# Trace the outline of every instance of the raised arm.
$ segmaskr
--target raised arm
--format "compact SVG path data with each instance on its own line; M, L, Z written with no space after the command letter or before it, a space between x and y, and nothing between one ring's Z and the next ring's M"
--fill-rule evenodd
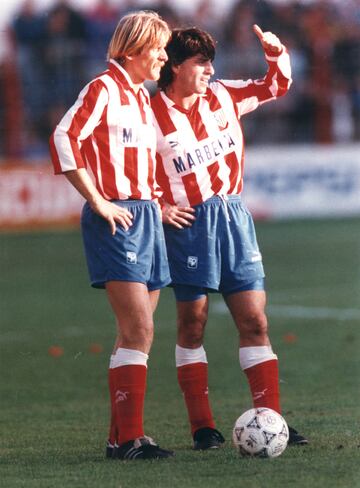
M271 32L264 32L256 23L253 27L254 32L260 41L265 54L265 58L268 64L268 70L264 78L253 80L219 80L221 85L226 88L237 108L237 113L239 117L254 110L261 104L273 100L282 96L288 91L292 82L291 75L291 68L289 55L287 50L278 37Z
M263 32L261 28L257 24L253 24L253 29L255 33L259 39L265 52L272 54L276 56L280 55L283 49L283 47L278 37L271 32Z

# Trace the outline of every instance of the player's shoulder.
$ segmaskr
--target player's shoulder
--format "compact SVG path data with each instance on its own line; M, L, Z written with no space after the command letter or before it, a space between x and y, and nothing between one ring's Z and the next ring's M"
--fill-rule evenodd
M114 80L115 82L115 74L109 69L105 69L105 70L99 73L94 77L93 81L106 83L107 80Z
M111 93L118 92L119 88L124 86L113 71L109 69L105 69L105 70L96 75L93 79L89 84L93 90L101 90L108 93L109 97Z
M158 103L161 103L161 90L156 90L155 93L152 93L150 98L150 102L152 106L156 106L160 104Z
M223 89L222 84L221 86L220 80L216 79L216 80L210 82L205 95L206 99L211 100L212 98L217 97L218 93L222 91Z
M168 110L171 105L170 101L169 100L164 94L161 90L157 90L154 94L151 95L150 100L150 104L153 111L156 116L156 117L163 116Z
M232 102L237 101L245 96L248 90L248 86L252 84L252 80L240 80L219 79L210 84L210 88L214 96L223 104L234 103Z
M102 86L105 87L106 85L106 79L111 79L111 74L108 69L103 71L95 75L87 84L88 87L92 87L93 88Z
M82 89L79 95L80 98L84 97L87 95L91 94L91 96L96 97L100 96L101 93L105 96L107 97L106 83L105 83L103 78L101 75L97 76L96 76L85 85Z
M232 88L234 88L234 83L230 80L217 79L210 83L207 92L206 97L210 104L212 100L217 99L221 103L225 103L231 99Z

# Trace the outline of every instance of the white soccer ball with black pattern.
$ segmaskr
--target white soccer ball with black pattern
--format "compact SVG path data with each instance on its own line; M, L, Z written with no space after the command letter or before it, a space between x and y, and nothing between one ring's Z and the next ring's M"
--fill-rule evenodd
M251 456L254 457L271 458L279 456L286 449L289 438L289 432L287 424L283 417L274 410L267 408L255 408L247 411L240 416L236 421L233 430L233 443L243 457L247 457Z

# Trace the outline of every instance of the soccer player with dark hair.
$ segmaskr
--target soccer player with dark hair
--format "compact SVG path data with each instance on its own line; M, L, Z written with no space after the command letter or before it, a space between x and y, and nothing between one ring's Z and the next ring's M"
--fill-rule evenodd
M221 292L239 331L239 362L248 379L254 407L268 407L280 413L278 359L271 346L265 309L264 271L252 218L241 197L244 169L244 138L240 120L242 116L285 94L291 85L291 71L288 52L275 35L254 25L254 31L263 47L268 65L268 70L264 78L256 80L209 80L214 74L212 62L215 56L215 42L208 33L197 28L175 29L167 46L168 60L162 69L159 84L160 90L152 100L157 129L157 179L162 191L162 211L172 284L176 298L178 329L176 351L176 363L179 382L187 407L195 449L218 448L224 441L222 434L216 429L208 397L208 366L203 341L208 314L208 292ZM307 440L290 427L290 444L306 444Z
M169 27L155 12L139 11L125 16L119 21L109 45L108 54L109 68L93 80L82 90L77 100L57 126L50 141L52 160L57 174L63 174L86 200L81 219L85 251L92 287L105 288L116 319L117 335L109 368L109 383L111 403L111 424L107 452L108 457L123 459L157 459L172 456L173 452L160 448L151 438L144 435L143 412L147 372L147 362L153 338L153 313L156 307L160 289L170 282L169 272L161 218L155 198L155 159L156 137L148 92L143 85L144 80L157 80L167 57L165 47L170 35ZM91 168L93 180L86 171Z

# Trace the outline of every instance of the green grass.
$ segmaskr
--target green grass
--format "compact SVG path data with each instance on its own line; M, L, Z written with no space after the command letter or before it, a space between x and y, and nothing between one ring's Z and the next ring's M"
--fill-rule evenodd
M163 291L156 315L156 336L149 363L149 383L145 406L146 431L163 445L176 450L176 458L163 462L128 462L106 461L103 456L108 424L107 367L115 330L113 317L103 292L89 288L80 235L76 232L0 235L0 488L131 488L204 487L285 488L296 486L310 488L360 488L360 220L258 223L256 227L267 273L268 311L273 346L279 356L283 413L289 423L309 437L312 443L306 448L288 448L282 456L274 460L240 459L231 445L231 429L236 418L251 405L247 384L239 368L236 331L218 295L211 296L210 318L205 342L210 368L210 396L218 427L227 439L226 448L217 451L201 453L192 451L186 414L177 384L174 364L175 322L174 301L170 290ZM56 359L48 354L48 348L53 345L63 346L64 354ZM103 345L104 351L95 355L88 348L94 343Z

